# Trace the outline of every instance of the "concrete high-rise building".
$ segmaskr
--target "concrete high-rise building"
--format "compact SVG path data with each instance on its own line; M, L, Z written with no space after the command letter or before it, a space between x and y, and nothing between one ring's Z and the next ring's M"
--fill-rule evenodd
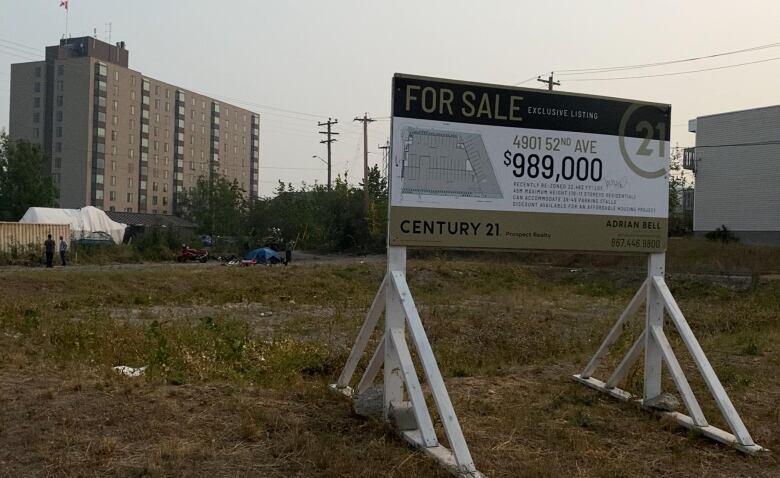
M129 53L123 41L113 45L88 37L61 39L59 45L47 47L44 61L12 64L11 72L9 137L13 140L25 139L39 144L48 157L48 166L59 192L59 207L74 208L90 205L109 211L173 214L180 211L183 195L197 183L198 178L218 174L236 180L249 197L257 197L259 176L259 115L255 113L150 77L128 67Z

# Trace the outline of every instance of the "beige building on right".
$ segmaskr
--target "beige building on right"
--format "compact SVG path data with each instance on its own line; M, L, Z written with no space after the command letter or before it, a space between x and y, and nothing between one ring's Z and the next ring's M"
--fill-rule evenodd
M39 144L49 159L48 168L59 191L59 207L72 208L93 205L104 210L164 214L180 213L185 193L195 186L199 178L218 174L237 182L249 198L257 197L259 178L259 114L144 75L128 67L129 54L123 42L111 45L91 37L61 39L59 45L46 47L46 60L12 65L9 135L12 140L25 139Z
M695 180L693 207L693 228L696 235L703 235L725 225L730 230L743 242L763 244L780 244L780 105L702 116L689 121L689 131L696 134L696 147L685 150L684 167L694 172Z

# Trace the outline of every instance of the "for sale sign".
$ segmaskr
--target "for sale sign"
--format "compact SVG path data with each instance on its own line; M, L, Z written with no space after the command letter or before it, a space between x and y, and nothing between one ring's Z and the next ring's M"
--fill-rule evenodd
M474 249L545 249L623 252L658 252L666 249L668 211L669 133L671 106L664 104L412 76L396 74L393 83L392 146L390 177L389 245Z

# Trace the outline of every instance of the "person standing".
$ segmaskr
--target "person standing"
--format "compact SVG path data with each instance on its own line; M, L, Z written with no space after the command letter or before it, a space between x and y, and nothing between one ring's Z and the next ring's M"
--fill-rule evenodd
M53 258L55 246L55 242L52 239L51 234L48 234L47 239L44 244L45 245L46 267L51 269L53 266Z
M294 246L293 241L289 240L288 240L285 245L285 265L288 265L291 261L292 255L292 251Z
M63 236L59 236L59 252L62 266L66 266L66 255L68 248L68 246L66 242L63 238Z

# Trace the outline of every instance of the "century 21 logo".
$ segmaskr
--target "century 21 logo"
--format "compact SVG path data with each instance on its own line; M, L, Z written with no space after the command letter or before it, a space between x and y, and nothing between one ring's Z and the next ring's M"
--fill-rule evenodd
M626 111L621 120L619 128L619 147L623 158L626 163L633 172L642 177L650 179L664 176L667 172L664 166L656 170L646 170L636 164L635 159L656 157L661 158L665 158L666 154L665 144L666 130L667 124L661 121L655 125L646 120L642 120L636 124L635 133L641 133L645 137L633 155L628 152L625 142L626 129L631 117L638 109L643 107L650 108L658 108L665 112L666 111L663 107L649 105L633 104ZM652 140L657 131L658 137L657 144Z

